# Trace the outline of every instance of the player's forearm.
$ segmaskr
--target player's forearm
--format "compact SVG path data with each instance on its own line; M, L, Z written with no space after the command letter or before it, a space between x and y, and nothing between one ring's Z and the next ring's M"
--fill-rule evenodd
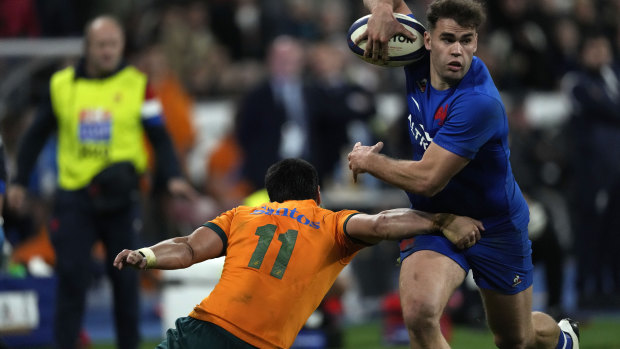
M194 254L192 247L188 242L188 237L177 237L163 241L149 248L152 250L152 251L156 260L155 264L148 267L155 269L180 269L188 267L193 264Z
M429 169L425 168L424 164L419 161L401 160L390 158L381 154L372 154L367 160L365 166L368 173L394 186L398 187L411 193L429 196L434 196L440 189L434 182Z
M463 244L472 238L479 239L479 230L484 228L480 222L468 218L446 213L429 213L406 208L400 208L381 212L375 215L359 214L352 217L346 225L346 232L352 237L370 244L374 244L384 240L399 240L422 234L442 232L451 242Z
M394 14L394 12L407 14L411 12L403 0L364 0L363 2L366 8L373 14L377 11L383 10L388 11Z
M390 11L393 11L395 4L396 0L364 0L363 2L366 8L372 13L373 13L378 10L383 9L390 9Z
M384 211L375 215L359 214L355 215L349 219L345 228L348 235L354 238L370 244L374 244L384 240L398 240L420 234L429 232L436 228L433 222L432 217L427 214L410 209L401 208Z
M410 209L393 209L379 213L376 217L373 229L377 237L382 240L398 240L416 235L427 233L438 228L433 220L434 215Z
M432 213L404 208L383 211L376 216L376 222L374 228L377 235L383 240L398 240L411 237L416 235L425 234L432 232L438 232L445 233L458 216L447 213Z

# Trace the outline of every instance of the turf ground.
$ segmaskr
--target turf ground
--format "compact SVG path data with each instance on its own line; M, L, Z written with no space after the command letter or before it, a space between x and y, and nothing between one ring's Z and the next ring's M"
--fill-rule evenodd
M584 349L620 349L620 318L616 317L595 317L580 326L581 336L580 348ZM378 349L382 348L399 349L406 349L408 346L387 346L382 343L381 336L381 329L379 323L370 323L368 324L352 326L346 329L344 349ZM451 346L455 349L473 349L496 348L493 344L492 337L489 331L485 329L476 329L460 326L456 326L454 330ZM141 349L153 349L160 341L152 341L146 341L141 345ZM92 349L111 349L115 347L110 344L95 344Z

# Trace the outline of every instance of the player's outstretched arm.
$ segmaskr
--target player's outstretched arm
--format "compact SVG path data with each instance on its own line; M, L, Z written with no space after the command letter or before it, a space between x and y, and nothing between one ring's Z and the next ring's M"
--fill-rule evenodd
M454 244L459 248L468 248L480 239L480 232L485 229L480 221L467 217L444 213L434 214L402 208L384 211L374 215L361 214L355 215L347 222L346 231L352 237L373 244L383 240L398 240L418 235L440 231Z
M136 250L124 250L120 252L114 260L113 265L120 270L126 266L131 266L138 269L182 269L205 260L221 256L223 251L223 243L220 237L210 228L202 226L188 236L169 239L161 242L149 248L143 248Z

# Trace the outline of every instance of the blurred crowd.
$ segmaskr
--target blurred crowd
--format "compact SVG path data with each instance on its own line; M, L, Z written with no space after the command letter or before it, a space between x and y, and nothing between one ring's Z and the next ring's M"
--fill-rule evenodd
M157 175L153 174L145 192L145 244L188 231L221 211L242 203L245 197L262 188L262 175L270 164L284 157L305 157L318 168L324 190L349 179L342 158L357 140L368 144L382 139L390 155L406 157L409 142L405 125L404 74L398 69L379 68L361 61L347 51L346 32L351 22L367 13L361 0L215 0L191 1L129 0L125 1L31 0L0 0L0 39L81 37L85 22L103 12L118 17L127 33L126 59L147 74L163 105L167 128L185 171L203 130L195 126L195 104L224 100L233 102L230 117L233 127L218 137L217 143L204 157L205 177L193 183L205 198L194 208L157 190ZM535 261L545 265L549 307L562 314L562 288L566 257L576 256L579 306L600 307L611 304L620 307L620 261L613 250L620 240L620 0L502 0L487 1L488 23L481 33L477 54L486 63L504 99L511 125L511 158L517 181L528 197L532 214L530 226ZM20 69L30 69L19 84L0 83L2 136L6 145L9 175L18 141L46 90L51 73L78 58L0 57L0 75L8 76ZM8 239L16 246L40 235L45 228L53 184L53 142L41 157L31 191L40 195L31 200L30 216L23 218L5 212ZM417 17L423 19L427 0L409 3ZM365 186L383 186L367 180ZM389 285L379 291L387 292L395 285Z

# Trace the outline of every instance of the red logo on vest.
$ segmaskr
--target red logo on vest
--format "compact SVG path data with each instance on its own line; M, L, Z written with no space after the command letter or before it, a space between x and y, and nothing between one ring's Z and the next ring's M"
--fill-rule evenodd
M446 106L440 106L437 110L434 116L434 119L439 121L438 125L441 126L444 124L447 114L449 104L444 105Z

